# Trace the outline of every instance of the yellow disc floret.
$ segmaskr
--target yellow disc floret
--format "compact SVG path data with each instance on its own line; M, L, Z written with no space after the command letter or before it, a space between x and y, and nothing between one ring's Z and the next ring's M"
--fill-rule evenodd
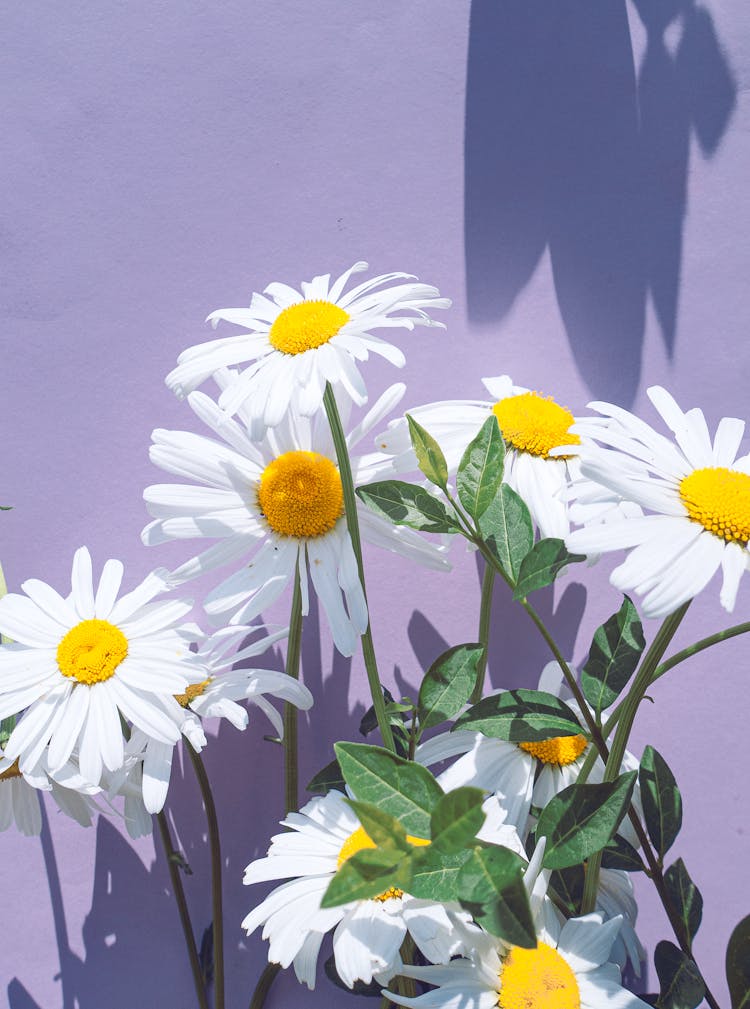
M349 314L334 303L322 300L300 302L283 309L272 324L269 334L269 341L275 349L286 354L296 355L321 346L333 338L350 319Z
M554 949L541 941L534 950L513 946L503 961L499 976L498 1003L499 1009L580 1009L581 1004L580 989L570 964Z
M258 489L258 504L272 529L281 535L302 538L316 537L330 532L343 512L343 491L340 475L334 463L326 457L312 451L291 451L280 456L269 464L262 473Z
M568 432L575 419L570 411L556 403L551 397L545 397L535 392L528 392L505 398L495 403L493 410L505 441L517 451L547 458L551 449L562 446L580 444L580 437Z
M337 869L341 868L344 863L356 853L365 849L374 849L376 845L361 825L345 840L340 850L337 862ZM392 898L399 898L403 896L403 891L396 887L391 887L372 899L382 902ZM428 840L407 834L407 841L414 846L425 846L429 844Z
M173 696L183 708L188 708L191 701L197 697L202 695L207 687L213 679L210 677L205 680L197 684L189 685L184 693Z
M750 540L750 474L722 467L709 467L695 470L680 481L679 494L691 520L698 523L710 532L728 542L735 542L745 546Z
M128 654L128 640L118 627L104 620L92 619L83 621L72 628L59 643L56 655L58 666L62 674L88 685L108 680Z
M554 737L546 740L535 742L522 742L517 744L521 749L530 754L542 763L563 766L573 763L586 750L588 743L585 737L580 735Z

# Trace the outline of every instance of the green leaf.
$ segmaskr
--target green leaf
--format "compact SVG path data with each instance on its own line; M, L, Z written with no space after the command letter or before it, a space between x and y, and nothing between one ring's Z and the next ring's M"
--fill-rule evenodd
M608 843L603 850L601 864L602 868L615 869L629 872L644 871L645 867L638 851L626 840L620 834L616 834Z
M576 917L579 913L583 896L585 878L583 865L577 865L560 870L553 871L550 876L550 887L565 906L568 916Z
M409 748L409 731L403 721L403 713L413 711L413 704L401 704L396 702L387 688L382 687L385 704L385 713L392 730L397 753L402 756L406 756ZM371 705L362 717L359 728L361 735L365 737L378 728L377 716L373 705Z
M636 668L645 645L642 627L636 608L626 595L620 610L599 627L594 635L588 658L581 672L581 684L585 697L598 713L610 706L623 690Z
M653 747L648 746L644 749L639 772L639 779L644 817L650 838L661 857L671 847L679 832L682 822L682 800L673 775L666 762Z
M582 728L574 712L560 698L546 692L521 688L488 695L458 718L453 728L478 731L489 737L518 742L535 742L560 736L578 735L582 733Z
M514 590L514 599L519 600L524 598L533 591L543 588L553 583L561 569L569 564L585 561L585 555L572 554L567 551L563 540L556 538L547 538L537 541L521 562L516 586Z
M376 805L400 822L407 833L420 838L430 838L431 813L440 797L444 794L440 786L427 769L416 763L396 756L385 749L364 744L340 742L334 748L346 782L360 801Z
M416 898L445 902L458 900L458 886L457 879L461 868L471 856L471 852L466 849L453 854L447 854L431 845L415 848L412 857L412 878L409 888L409 893Z
M421 730L440 724L455 716L469 699L476 683L484 649L481 644L470 643L458 645L446 651L435 660L427 671L420 687L417 710Z
M375 512L396 525L405 525L418 530L436 533L453 533L459 530L458 524L449 514L442 502L423 487L395 480L390 480L372 483L356 488L356 492L362 501Z
M496 417L492 414L485 422L478 433L465 450L458 468L456 482L459 499L473 519L478 520L494 499L502 481L504 467L505 445Z
M338 761L334 759L318 772L314 776L306 786L307 791L316 794L326 794L333 789L343 791L345 790L345 782L339 766Z
M417 458L417 462L420 470L432 483L445 490L447 486L448 476L448 470L446 460L438 443L412 416L407 413L406 418L408 422L411 441Z
M459 852L468 846L475 838L486 818L482 808L485 794L481 789L465 786L456 789L444 795L438 801L431 815L431 833L432 845L440 851L450 854Z
M726 958L726 973L731 1003L731 1009L748 1009L750 1005L750 914L738 923L731 936L728 944Z
M657 1004L660 1009L693 1009L701 1003L705 993L705 987L699 971L694 962L676 946L667 941L661 941L657 944L654 954L654 960L661 990Z
M322 898L321 907L330 908L356 900L373 898L393 887L407 890L411 881L410 858L397 849L385 848L359 850L345 861L331 880Z
M458 893L462 905L471 912L477 923L491 933L511 944L533 949L537 943L536 933L526 890L523 882L524 862L515 852L501 845L476 846L458 874Z
M413 849L407 838L406 832L400 822L377 806L355 800L347 799L348 805L353 809L366 833L377 846L399 850L403 853L410 854Z
M538 837L548 837L543 866L552 869L560 869L584 862L590 856L604 847L614 835L629 805L636 779L636 771L631 771L620 776L616 781L598 784L571 785L561 791L549 802L540 815L536 833Z
M702 919L703 898L700 892L691 879L681 857L665 871L664 878L665 886L672 904L679 913L691 940L695 937Z
M533 527L529 511L525 503L507 484L501 484L499 493L495 496L478 521L479 528L482 538L506 575L511 581L516 582L522 561L533 545Z

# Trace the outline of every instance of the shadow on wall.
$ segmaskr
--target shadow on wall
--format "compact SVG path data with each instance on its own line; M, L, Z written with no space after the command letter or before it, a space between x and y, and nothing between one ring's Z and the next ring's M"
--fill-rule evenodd
M465 150L465 236L469 319L486 324L504 319L548 247L558 304L578 370L594 395L631 405L639 382L646 298L650 294L669 356L674 352L691 134L695 136L705 157L715 154L735 104L736 86L717 39L710 14L691 0L634 0L647 34L646 52L636 73L624 0L557 0L472 0L469 42Z

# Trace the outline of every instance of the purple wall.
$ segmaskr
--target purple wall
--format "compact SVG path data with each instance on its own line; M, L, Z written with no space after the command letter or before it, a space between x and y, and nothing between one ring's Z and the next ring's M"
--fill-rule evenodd
M63 586L75 547L88 542L98 565L111 555L126 560L130 585L156 564L177 564L184 549L141 547L142 487L161 478L146 457L151 428L190 426L191 413L167 393L162 380L182 348L207 337L202 321L212 308L241 304L271 279L299 280L367 258L375 271L412 270L455 299L447 333L406 334L408 403L481 395L480 376L505 372L579 410L593 395L644 409L646 385L665 382L685 406L701 404L713 425L722 413L747 417L750 361L747 306L750 13L744 0L557 1L398 2L263 0L206 5L190 0L97 4L12 4L4 11L2 211L3 472L0 556L12 590L29 575ZM0 836L4 917L0 980L12 1009L126 1009L135 989L143 1006L193 1004L163 857L150 842L132 844L110 819L87 832L53 814L42 843L9 833ZM685 793L685 826L676 847L707 900L696 953L724 1001L723 956L730 927L750 910L745 772L748 716L746 644L735 642L678 670L656 687L635 731L635 749L653 741L668 759ZM266 728L257 718L243 736L227 726L206 752L226 832L230 1005L246 1005L266 947L238 930L252 894L240 885L242 867L265 847L280 811L279 749L261 740ZM386 680L405 692L443 645L473 637L478 591L474 560L458 548L453 575L421 574L374 551L368 558L374 632ZM317 648L314 619L305 631L304 677L319 702L302 737L306 772L327 761L331 739L354 734L367 692L361 663L334 659L327 634ZM593 628L619 604L604 580L610 563L561 584L552 622L570 654L583 659ZM497 600L491 669L495 686L532 685L547 655L505 598ZM175 822L195 871L186 884L196 921L208 924L207 852L190 775L169 793ZM277 982L270 1006L349 1004L324 983L312 998L285 977ZM691 638L728 624L713 587L693 607ZM663 916L644 885L641 934L650 947L668 932ZM375 363L366 374L372 390L398 376ZM748 613L748 587L740 591L738 620Z

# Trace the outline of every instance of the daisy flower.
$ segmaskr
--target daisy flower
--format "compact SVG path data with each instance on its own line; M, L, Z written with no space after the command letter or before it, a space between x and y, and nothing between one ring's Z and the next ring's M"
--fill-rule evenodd
M70 762L57 774L64 785L52 778L40 764L25 773L21 771L17 760L10 762L0 749L0 833L15 824L19 832L27 836L36 836L41 832L42 822L40 806L40 791L50 793L61 811L85 827L90 826L93 812L98 808L90 797L100 790L88 784Z
M71 594L65 598L41 580L29 579L21 585L25 595L9 594L0 599L0 631L16 643L0 647L0 719L25 710L11 733L3 754L11 762L18 760L21 773L31 773L41 760L54 777L76 750L81 774L89 784L98 785L104 768L114 771L123 765L124 745L120 715L161 742L172 743L179 738L183 710L173 696L202 678L189 649L191 633L178 626L193 604L183 601L153 602L166 587L163 578L154 571L133 591L117 599L124 567L119 560L107 560L94 593L90 553L82 546L73 557Z
M373 899L360 900L329 909L321 909L321 899L338 868L356 852L374 845L340 792L330 791L326 796L313 798L299 813L290 813L281 824L290 829L273 837L268 855L248 865L243 881L248 884L281 879L289 880L275 889L241 923L248 935L263 924L263 938L269 940L269 960L285 968L293 963L298 980L313 989L319 950L325 934L334 928L333 945L337 973L350 988L358 979L369 984L374 977L383 984L401 968L400 946L408 931L423 955L433 962L445 962L463 948L467 915L459 909L415 898L394 887ZM412 845L428 844L426 840L409 837Z
M576 454L580 438L569 431L575 420L572 413L549 397L513 384L508 375L482 380L492 400L442 401L410 409L409 413L439 442L447 461L449 472L455 473L465 450L490 415L494 414L506 444L505 480L524 500L543 537L564 537L570 529L566 491L571 481L579 477L579 462ZM400 471L416 469L416 461L411 445L406 418L392 422L384 433L376 438L377 449L393 457L394 468ZM554 456L552 450L564 448L564 455Z
M539 873L539 862L533 859L523 879L528 889L538 943L533 950L511 945L480 930L474 934L471 955L440 966L403 967L400 974L434 985L426 994L411 998L389 991L384 993L394 1004L421 1009L555 1009L600 1009L604 1004L623 1009L646 1009L647 1004L622 987L619 968L610 960L611 950L620 930L621 920L616 917L606 923L598 912L564 921L544 894L547 873Z
M611 583L621 591L643 595L641 609L647 617L664 617L698 594L721 567L723 579L719 598L725 610L733 610L741 576L749 564L748 545L750 538L750 455L738 455L746 424L735 418L722 418L712 441L703 413L698 408L683 412L669 393L659 386L648 389L649 398L675 438L670 440L627 411L607 403L591 403L590 407L602 415L575 426L584 441L582 451L583 473L615 495L623 495L650 513L598 527L578 529L566 539L569 549L603 552L631 548L628 558L612 572Z
M471 785L497 795L502 805L512 810L513 821L522 833L532 809L543 809L556 794L576 782L582 765L592 744L582 723L581 734L556 737L542 741L514 742L489 737L477 732L462 730L438 734L417 748L416 759L427 766L458 756L458 760L440 774L439 780L444 790L449 791L465 785ZM568 696L557 661L544 666L537 689L562 697L581 722L582 717L575 701ZM603 781L604 763L599 757L594 764L588 778L589 784ZM622 765L622 772L638 769L639 763L633 754L626 751ZM632 844L637 845L637 838L628 821L623 821L619 830ZM634 800L638 806L639 798L635 793Z
M154 431L150 456L156 466L196 484L162 484L148 487L143 495L153 520L141 533L145 544L157 544L174 539L206 537L219 542L171 573L172 586L225 564L243 565L206 597L205 609L213 619L224 620L231 613L231 624L247 624L278 598L299 570L304 614L309 608L308 572L326 615L338 650L350 656L368 623L367 609L344 513L343 490L329 428L322 413L311 419L290 412L260 445L253 442L245 426L225 417L217 405L204 393L194 392L187 399L194 412L221 440L186 432ZM442 548L432 545L413 530L394 526L358 503L362 538L437 569L448 567ZM403 395L403 385L390 388L346 438L350 453ZM368 483L382 473L383 457L373 454L350 458L355 484ZM220 386L231 382L230 374L218 375Z
M253 293L249 308L219 309L207 317L215 327L221 320L243 328L247 332L191 347L180 355L177 367L166 377L166 385L182 397L197 388L202 382L222 368L248 362L235 385L224 390L219 405L231 416L243 402L249 408L253 438L261 438L265 427L278 425L294 401L303 415L311 416L321 407L326 381L345 392L360 407L367 399L367 390L356 363L367 360L371 351L401 368L406 361L400 348L373 335L371 330L398 327L411 330L417 325L446 328L431 318L427 311L450 307L450 300L439 296L437 288L416 282L410 274L392 273L372 278L345 292L350 276L369 268L366 262L357 262L331 284L329 274L318 276L297 291L283 283L271 283L262 294Z
M289 633L286 628L260 638L234 654L228 654L235 645L256 631L266 631L262 626L224 629L206 640L197 651L196 660L202 664L204 680L188 686L185 692L175 696L185 715L180 731L198 753L208 743L201 722L201 718L225 718L237 729L244 730L248 723L248 711L238 702L245 701L258 707L266 714L279 736L283 736L283 719L265 695L270 695L293 704L305 711L314 703L311 693L302 683L282 672L255 668L232 669L233 665L258 655ZM141 783L144 804L148 813L157 813L162 809L166 800L175 746L149 737L136 729L127 745L127 754L137 756L143 763Z

